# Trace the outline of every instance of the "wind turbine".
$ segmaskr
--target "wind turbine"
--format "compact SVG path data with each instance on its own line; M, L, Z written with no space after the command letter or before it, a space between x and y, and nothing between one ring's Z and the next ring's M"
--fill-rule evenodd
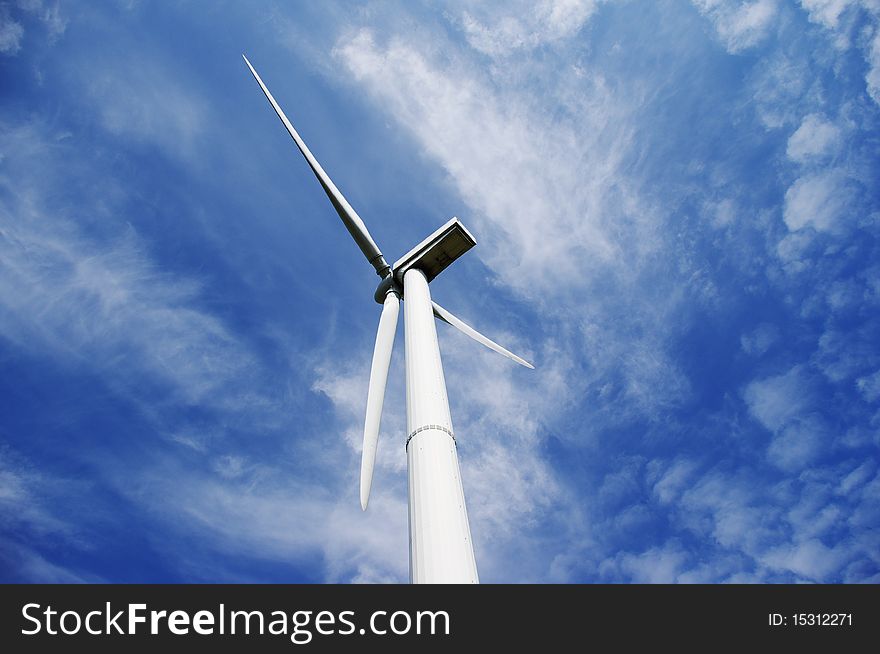
M361 509L366 510L370 493L383 403L394 338L397 326L400 300L404 298L407 422L407 440L410 547L410 578L413 583L479 583L470 531L434 318L447 322L480 343L528 368L532 365L476 331L432 300L428 284L452 262L477 243L457 218L453 218L390 266L362 221L309 150L246 56L242 55L246 64L323 188L351 236L381 279L374 296L382 308L373 355L367 400L360 484Z

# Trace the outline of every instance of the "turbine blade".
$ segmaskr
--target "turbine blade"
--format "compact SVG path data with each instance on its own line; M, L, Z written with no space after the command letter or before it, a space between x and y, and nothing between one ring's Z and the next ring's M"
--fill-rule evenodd
M351 235L369 262L375 267L378 274L384 278L390 269L381 252L360 217L347 201L313 155L292 125L277 102L245 55L242 57L283 124L301 152Z
M364 432L360 486L360 497L362 509L366 510L368 504L372 481L384 397L393 344L397 326L399 310L399 299L396 293L392 291L386 294L378 327L371 368Z
M432 303L434 315L441 320L455 327L478 342L500 354L530 369L534 369L533 365L502 347L490 339L475 330L433 301Z

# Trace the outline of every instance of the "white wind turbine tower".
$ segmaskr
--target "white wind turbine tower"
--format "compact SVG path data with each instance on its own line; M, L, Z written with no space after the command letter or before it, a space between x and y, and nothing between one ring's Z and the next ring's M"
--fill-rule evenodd
M529 368L533 366L476 331L431 300L428 283L458 257L475 245L475 240L455 217L393 264L388 264L363 222L313 156L247 58L243 55L245 62L280 119L308 163L352 237L381 279L375 294L376 301L383 305L372 361L365 420L360 489L361 506L366 511L371 487L383 401L398 317L400 299L404 299L407 423L406 447L408 466L410 546L410 578L413 583L478 583L478 577L434 319L443 320L489 348Z

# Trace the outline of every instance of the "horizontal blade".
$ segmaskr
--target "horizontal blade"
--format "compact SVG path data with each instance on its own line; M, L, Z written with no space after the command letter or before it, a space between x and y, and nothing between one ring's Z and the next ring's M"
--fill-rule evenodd
M455 327L478 342L495 351L530 369L534 369L533 365L504 348L475 330L433 301L432 303L434 315L441 320Z
M383 404L388 373L399 314L399 299L396 293L392 291L386 294L378 327L371 368L364 432L360 487L360 497L362 509L366 510L368 504L372 481Z
M248 67L280 119L306 160L351 235L369 262L375 267L378 274L384 278L389 269L380 250L371 236L362 220L341 193L308 148L245 55L242 55Z

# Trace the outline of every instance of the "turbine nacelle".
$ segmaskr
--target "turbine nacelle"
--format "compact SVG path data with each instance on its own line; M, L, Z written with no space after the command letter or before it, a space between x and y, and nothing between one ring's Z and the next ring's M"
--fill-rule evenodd
M414 268L421 270L429 283L436 277L456 259L466 252L476 244L476 240L457 218L454 217L446 223L395 262L392 267L393 275L398 283L402 285L404 276L407 270Z
M474 238L457 217L453 218L413 248L394 263L386 277L380 282L374 295L376 302L383 305L387 293L393 289L402 299L403 295L403 281L406 271L412 268L420 269L429 283L456 259L473 247L476 243Z

